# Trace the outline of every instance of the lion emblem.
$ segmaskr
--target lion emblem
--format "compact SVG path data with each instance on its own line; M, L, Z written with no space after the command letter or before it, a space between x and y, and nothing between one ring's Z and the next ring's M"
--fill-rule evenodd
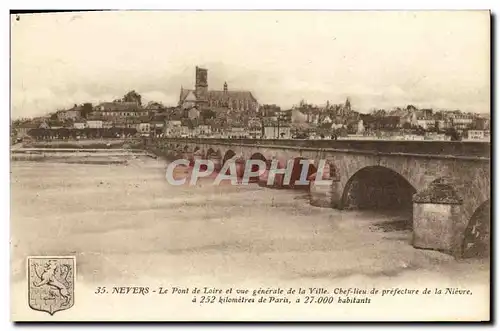
M74 303L74 275L75 261L74 257L32 257L28 259L29 283L29 304L32 309L41 311L45 311L52 315L56 312L70 308Z

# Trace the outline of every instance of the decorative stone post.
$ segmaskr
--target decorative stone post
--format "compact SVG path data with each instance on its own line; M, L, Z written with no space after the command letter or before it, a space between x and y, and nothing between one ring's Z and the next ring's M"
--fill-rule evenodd
M461 214L461 210L463 201L456 193L451 185L438 181L430 184L429 187L413 196L413 246L417 248L437 250L458 257L461 253L461 244L463 240L463 236L466 225Z
M321 180L316 181L317 173L311 175L308 178L310 185L309 192L311 206L333 208L341 208L342 191L341 187L340 178L335 170L335 167L326 163L322 178Z

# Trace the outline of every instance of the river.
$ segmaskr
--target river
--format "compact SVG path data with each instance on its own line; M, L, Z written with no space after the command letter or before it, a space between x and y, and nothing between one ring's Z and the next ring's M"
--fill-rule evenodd
M368 211L342 211L310 206L306 192L263 188L255 184L246 186L212 185L210 178L199 180L196 186L170 186L165 179L166 160L135 156L125 164L97 164L15 161L11 165L11 265L13 305L13 316L23 319L38 318L50 320L50 315L37 312L35 318L24 301L26 289L26 256L31 255L76 255L79 300L72 309L53 316L63 319L243 319L302 320L313 319L328 320L357 319L384 320L415 319L415 307L426 307L423 319L455 318L460 319L470 316L488 316L489 286L489 261L484 259L457 260L439 252L415 249L411 245L411 230L383 227L409 216L401 213L386 214ZM341 286L370 288L454 286L473 289L475 295L469 298L443 297L438 301L422 298L380 298L377 304L356 309L315 307L287 308L231 308L231 315L224 309L189 305L189 300L146 299L99 297L93 296L96 286L138 284L152 286L233 286L255 288L264 286L301 287L323 286L330 288Z

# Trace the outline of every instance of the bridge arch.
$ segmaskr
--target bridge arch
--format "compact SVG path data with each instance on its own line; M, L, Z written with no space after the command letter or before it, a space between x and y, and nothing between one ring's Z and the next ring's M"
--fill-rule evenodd
M250 157L249 160L259 160L263 161L266 165L266 169L269 169L270 165L270 161L266 159L266 158L262 153L258 152L254 152ZM249 182L253 183L259 181L259 176L255 176L253 177L249 177ZM259 170L258 165L252 165L251 170L252 172L256 172ZM261 174L264 169L260 169L261 170Z
M250 160L261 160L265 162L267 161L266 157L261 153L260 152L256 152L251 155Z
M403 175L389 168L381 166L367 166L354 173L348 180L344 187L342 195L341 207L347 209L370 209L374 210L395 209L402 209L411 210L413 204L412 197L417 191Z
M471 217L465 230L462 246L462 254L464 258L477 258L488 257L490 254L490 239L491 207L490 198L481 204L474 212Z
M210 149L209 147L206 153L206 157L207 159L213 156L219 156L220 158L220 150L217 150L217 151L210 147Z

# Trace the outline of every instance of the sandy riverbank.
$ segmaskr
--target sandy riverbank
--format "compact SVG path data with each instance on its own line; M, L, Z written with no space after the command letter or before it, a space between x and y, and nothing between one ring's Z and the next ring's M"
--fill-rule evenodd
M64 140L42 141L38 141L24 142L15 146L18 148L54 148L77 149L101 149L132 148L139 148L143 146L141 139L88 139L84 140Z
M411 230L384 231L375 225L400 220L405 215L388 215L367 211L344 211L312 207L303 192L288 190L274 190L256 186L212 185L208 177L193 186L170 186L164 176L165 160L146 158L133 159L127 166L116 165L60 164L56 162L16 162L12 164L11 261L12 318L19 320L41 319L52 320L193 320L241 319L286 320L376 320L429 320L484 319L488 317L489 265L487 260L456 260L442 253L416 249L411 246ZM383 288L419 288L454 287L471 289L473 296L420 296L374 297L370 305L325 305L297 303L282 305L203 305L192 302L192 295L180 296L151 294L146 296L114 295L95 295L96 287L129 286L147 286L153 289L160 287L228 287L253 289L266 286L289 288L325 287L331 290L338 287ZM69 255L77 258L75 307L52 316L29 309L27 304L26 259L30 255Z

